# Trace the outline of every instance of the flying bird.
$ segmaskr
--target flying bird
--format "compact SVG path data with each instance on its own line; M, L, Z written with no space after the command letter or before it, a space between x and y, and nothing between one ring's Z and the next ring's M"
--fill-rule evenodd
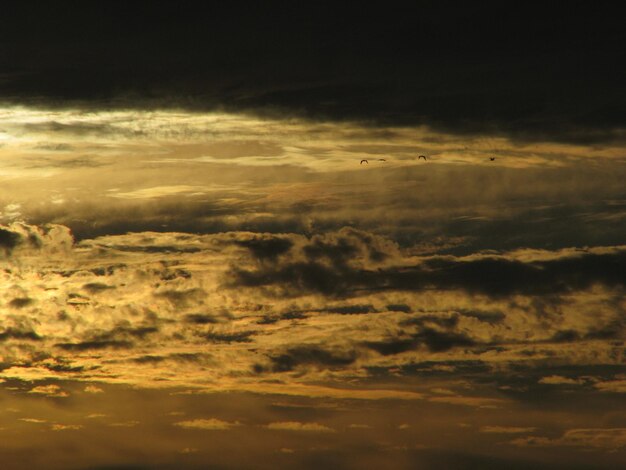
M384 159L380 158L382 159L378 159L378 161L385 162L386 162L386 159Z
M490 161L495 161L495 157L490 157Z
M420 159L424 159L425 161L427 160L426 156L422 155L420 155L418 156L418 160Z
M360 162L360 164L367 163L365 164L369 164L368 160L366 159L362 159Z

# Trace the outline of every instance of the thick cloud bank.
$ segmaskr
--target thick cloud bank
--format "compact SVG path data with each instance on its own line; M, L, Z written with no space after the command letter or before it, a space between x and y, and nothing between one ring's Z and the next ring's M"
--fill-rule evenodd
M56 377L156 385L207 387L224 381L236 389L244 388L268 375L295 384L318 378L341 380L399 367L415 371L423 364L475 364L487 371L494 367L538 367L537 374L552 364L611 366L623 360L625 247L475 253L467 256L437 255L423 256L384 237L352 228L310 236L237 232L203 235L146 232L84 240L73 246L70 231L62 226L40 227L17 223L1 227L3 254L2 322L0 332L4 374L11 377ZM173 363L178 371L175 377L169 374ZM612 380L612 376L601 376L598 381Z

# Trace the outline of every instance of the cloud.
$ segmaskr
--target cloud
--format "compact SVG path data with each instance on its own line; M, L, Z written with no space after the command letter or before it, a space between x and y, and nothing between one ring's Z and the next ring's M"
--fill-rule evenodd
M109 424L109 426L114 427L129 428L137 426L140 422L136 420L130 420L128 421L114 422Z
M16 233L12 231L8 230L4 228L0 228L0 247L2 247L6 254L11 252L18 244L21 240L21 237Z
M610 139L624 124L620 82L612 67L621 53L616 43L621 28L616 11L572 6L568 11L548 14L559 19L548 27L536 18L534 10L520 8L510 17L502 6L447 9L437 3L387 10L364 7L358 25L352 25L353 11L348 7L336 6L330 19L326 10L314 4L290 12L269 7L242 12L223 5L219 10L191 9L174 17L167 10L154 7L153 20L142 23L144 12L124 9L125 23L119 23L120 9L102 10L88 5L75 9L74 17L60 19L55 11L42 7L37 19L31 19L26 8L15 8L1 26L12 39L16 58L2 58L3 79L0 88L4 100L15 103L32 102L39 106L62 102L88 111L102 107L124 109L229 110L267 116L302 116L325 121L360 120L376 125L392 123L399 126L426 124L462 134L492 132L523 138L598 141ZM110 131L86 124L53 122L46 124L48 132L72 132L83 135ZM134 47L110 55L107 45L118 44L123 37ZM27 41L13 25L24 24L27 18L32 22L32 33ZM83 40L76 44L64 38L63 30L76 30ZM203 42L206 29L223 48L216 49ZM102 18L97 32L84 29L92 17ZM73 73L57 66L69 57L73 57ZM32 54L32 41L42 44L41 54ZM276 32L270 38L262 25L272 24ZM231 57L247 57L245 64L232 64ZM54 29L40 17L65 27ZM235 26L229 22L236 14L240 20ZM546 70L538 81L535 70ZM188 50L188 43L198 44L193 51ZM558 68L550 59L560 57ZM467 24L467 15L472 14L472 25ZM311 36L325 39L311 42ZM163 38L162 27L170 33Z
M342 368L355 362L357 358L357 353L353 350L349 350L326 348L315 345L303 345L289 348L282 352L270 357L272 372L288 372L293 370L302 366L309 366L327 368ZM262 365L255 368L259 372L263 370Z
M521 447L575 447L616 450L626 446L626 428L583 428L581 429L571 429L566 431L561 437L552 439L551 438L531 436L519 438L511 441L510 444Z
M108 289L114 289L114 286L110 286L102 283L96 282L92 282L83 285L83 289L84 289L92 295Z
M86 341L75 343L58 343L54 346L67 351L74 351L76 352L92 350L111 349L115 349L132 348L133 343L129 341L111 340L102 340L100 341Z
M81 351L111 349L128 349L133 347L134 343L158 332L158 327L142 325L140 326L133 326L126 320L120 320L114 327L109 330L102 330L96 329L88 330L85 334L86 340L78 342L56 343L55 346L66 351Z
M480 408L498 408L506 405L508 400L497 398L469 396L437 396L428 398L428 400L432 402Z
M22 254L32 252L41 252L49 254L64 253L68 251L72 246L74 242L70 229L64 226L56 224L47 224L40 226L32 225L19 222L14 222L8 225L4 225L0 224L0 247L4 252L5 256L9 255L16 251Z
M104 391L102 388L92 385L87 385L84 389L83 392L93 394L104 393Z
M594 384L594 388L602 392L622 393L626 393L626 380L622 379L620 380L615 380L599 381Z
M267 293L280 296L293 296L317 293L335 297L345 297L372 289L420 291L430 289L450 290L459 289L475 294L503 297L514 295L534 295L565 294L591 288L595 283L614 288L622 288L626 285L621 274L626 266L626 251L624 247L566 250L544 259L528 260L515 253L497 255L479 254L465 257L437 256L418 258L403 257L396 244L385 238L346 228L335 233L298 240L301 246L287 258L273 258L250 269L233 266L227 285L264 288Z
M503 322L507 316L503 312L497 311L489 311L471 310L467 310L463 309L459 311L460 315L471 318L475 318L480 321L491 324L495 324Z
M215 418L209 419L198 419L182 421L174 423L174 425L188 429L213 430L228 430L240 425L240 422L228 422L220 420Z
M288 238L278 237L274 235L257 235L256 237L245 240L239 240L235 241L236 244L249 249L253 256L260 260L267 259L274 259L290 250L294 243Z
M0 333L0 342L5 341L9 339L24 340L37 341L41 341L42 337L38 334L30 327L21 326L16 328L10 327L1 332Z
M255 332L251 331L234 332L230 333L224 333L209 331L209 332L201 334L207 341L214 343L247 343L252 342L251 336L255 334Z
M189 447L185 447L179 451L179 453L184 454L190 454L197 453L199 450L197 448Z
M195 305L201 304L207 293L203 289L197 288L191 288L186 290L166 289L161 290L153 294L157 297L166 299L173 305L180 308L184 308Z
M126 383L133 386L182 387L200 391L220 389L374 400L383 398L419 400L469 406L503 406L495 397L477 390L466 394L445 382L460 375L476 382L491 377L499 392L522 399L516 390L542 388L556 394L561 387L546 387L550 377L585 378L587 393L620 388L618 383L593 386L609 380L622 353L618 343L623 331L621 287L609 271L620 266L623 247L606 247L478 252L462 255L423 254L386 236L349 228L312 235L233 232L201 235L175 232L110 235L72 245L57 258L28 244L16 249L1 276L0 302L7 306L14 298L34 300L20 309L9 308L0 325L3 376L8 380L81 380L88 384ZM489 288L465 288L465 281L447 286L437 284L443 273L456 270L458 265L479 265L485 260L510 263L532 271L566 270L557 264L568 262L572 277L591 277L582 290L568 290L557 284L555 294L535 293L534 288L516 286L514 296L492 295ZM316 265L331 273L343 290L334 281L321 291L316 286L327 281L286 278L281 283L267 274L303 265ZM396 384L412 376L443 382L423 389L451 389L449 397L437 397L400 389ZM610 266L602 276L586 270L588 257ZM251 272L259 286L242 286L234 272ZM521 384L506 378L521 366L530 379ZM546 367L558 358L572 369ZM42 228L22 228L23 233L43 233ZM410 285L405 276L416 276L421 282ZM588 368L602 365L608 368L593 372ZM370 390L360 381L371 380ZM349 379L352 389L341 388ZM278 381L274 387L266 381Z
M509 434L520 434L532 432L537 429L534 427L523 427L501 426L482 426L479 430L479 432L484 433Z
M267 429L274 430L279 430L301 432L335 433L337 431L327 426L316 423L309 423L295 422L291 421L289 422L276 422L270 423L265 426Z
M190 193L195 194L203 194L208 188L201 186L177 185L175 186L160 186L125 192L111 192L109 196L112 197L124 199L149 199L180 194L186 194Z
M324 310L317 310L319 311L333 314L348 315L356 315L376 313L377 311L373 305L369 304L353 304L355 305L338 306L334 307L330 307Z
M555 375L543 377L537 382L542 384L557 385L576 385L583 384L586 382L581 379L576 379Z
M13 308L18 309L20 309L28 306L32 304L33 303L33 299L26 297L18 297L11 300L8 305Z
M218 319L212 315L208 314L192 313L194 314L189 314L185 315L185 321L186 321L192 324L197 324L201 325L218 323Z
M365 424L350 424L348 427L352 429L371 429L372 427L372 426Z
M84 427L82 425L74 424L54 424L51 426L51 430L54 431L76 430L80 430Z
M53 384L45 385L37 386L31 389L28 393L44 395L51 398L65 398L69 396L69 393L63 390L62 390L60 386Z
M372 349L383 355L391 355L413 350L423 344L430 352L441 352L460 347L471 347L477 345L476 341L465 334L446 331L439 331L433 328L427 327L422 327L415 333L403 338L394 338L382 341L366 342L362 344L366 347Z

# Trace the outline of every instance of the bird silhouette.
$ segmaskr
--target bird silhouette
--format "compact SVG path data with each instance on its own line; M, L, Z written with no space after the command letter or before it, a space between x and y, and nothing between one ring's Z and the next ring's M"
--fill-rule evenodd
M422 155L420 155L418 156L418 160L420 159L424 159L425 161L427 160L426 156Z
M367 163L365 164L369 164L368 160L366 159L362 159L360 162L360 164Z
M384 159L380 158L382 159L378 159L378 161L385 162L386 162L386 159Z
M495 161L495 157L490 157L490 161Z

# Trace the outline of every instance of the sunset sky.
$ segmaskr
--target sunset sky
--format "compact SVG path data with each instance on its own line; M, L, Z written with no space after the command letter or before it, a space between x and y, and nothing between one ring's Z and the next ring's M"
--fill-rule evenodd
M575 1L536 9L515 4L416 2L410 8L383 1L376 6L334 2L208 2L198 9L179 3L15 2L0 15L0 463L3 469L467 469L614 469L626 464L626 32L622 17L608 7Z

